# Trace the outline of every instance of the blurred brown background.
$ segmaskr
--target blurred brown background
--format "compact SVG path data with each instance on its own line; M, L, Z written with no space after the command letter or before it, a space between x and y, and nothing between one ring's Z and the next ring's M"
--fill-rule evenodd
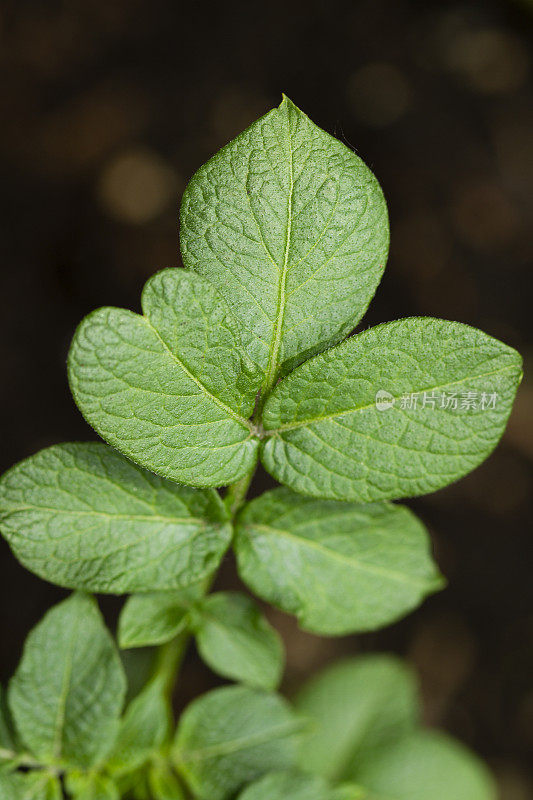
M400 624L373 635L328 641L299 633L289 618L273 615L288 645L287 690L291 691L310 672L338 655L372 649L394 650L410 659L421 673L427 721L450 729L486 757L498 776L502 800L533 798L533 549L531 545L533 421L527 362L531 357L531 301L527 279L533 262L533 4L495 0L483 3L314 0L206 4L131 0L20 1L1 5L0 157L3 162L0 265L1 469L51 443L94 438L69 398L65 369L67 346L77 322L91 309L108 303L137 309L141 285L156 269L179 264L176 211L183 186L197 167L252 120L279 102L283 90L318 123L355 149L377 173L388 199L393 232L389 266L364 325L412 314L441 316L474 324L521 350L526 355L526 377L504 442L490 461L456 486L411 504L430 528L449 587ZM0 563L0 676L4 681L15 666L26 631L62 593L25 572L2 543ZM216 681L190 654L177 701L181 704ZM235 584L233 565L227 561L220 585ZM107 598L103 603L112 625L119 603Z

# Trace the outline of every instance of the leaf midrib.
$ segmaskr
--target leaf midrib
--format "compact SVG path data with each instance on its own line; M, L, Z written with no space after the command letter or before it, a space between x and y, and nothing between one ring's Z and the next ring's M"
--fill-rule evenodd
M250 421L240 415L213 394L207 388L184 363L169 347L162 337L157 329L145 315L141 317L153 332L164 349L190 379L197 385L199 389L215 403L219 407L242 426L250 431L251 436L255 433L254 427Z
M54 730L53 754L55 758L60 758L62 754L63 742L63 728L65 720L67 702L71 684L73 666L74 662L74 654L77 643L78 635L78 615L76 615L73 625L73 635L70 640L70 647L68 648L63 677L61 692L58 701L58 708L55 721Z
M117 519L131 521L172 523L177 524L194 524L200 526L206 526L209 524L217 525L217 523L205 519L193 517L167 517L160 515L147 515L110 513L101 511L90 511L63 509L27 503L23 505L11 507L5 516L10 515L14 513L28 511L44 511L56 514L75 516L102 517L112 519ZM6 517L0 516L1 519Z
M292 208L294 188L294 166L293 162L294 154L292 147L292 139L290 125L290 116L287 108L287 127L288 131L287 138L289 150L288 164L289 168L289 188L287 204L287 214L286 235L282 267L279 284L276 316L270 349L268 364L262 388L263 395L269 392L275 382L278 369L278 362L286 304L286 283L289 265L289 256L292 228Z
M237 737L233 739L206 747L193 750L178 750L179 755L184 762L191 761L199 761L226 755L242 750L246 750L259 745L295 734L302 726L301 722L291 720L252 735Z
M303 537L297 536L286 530L278 529L268 525L262 524L249 524L242 526L250 532L261 531L273 535L280 535L284 537L297 542L301 546L323 553L327 558L350 564L359 570L369 572L408 585L426 589L437 581L437 576L432 580L414 579L402 573L362 561L356 558L327 547L313 540Z
M283 432L309 426L324 421L372 409L376 409L376 402L374 397L371 403L346 409L336 412L302 420L292 423L288 423L275 428L264 430L264 437L270 437L275 436ZM416 394L432 392L454 386L456 386L490 376L517 369L517 365L510 365L497 370L471 375L463 379L451 381L430 387L418 389L408 393ZM398 395L391 395L395 401L399 400L408 390L404 390Z

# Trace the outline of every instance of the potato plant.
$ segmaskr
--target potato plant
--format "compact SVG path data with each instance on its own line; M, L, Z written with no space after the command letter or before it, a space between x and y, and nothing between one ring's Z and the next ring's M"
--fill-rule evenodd
M185 191L181 211L181 244L184 266L157 272L143 288L140 313L106 306L88 315L73 335L67 374L76 404L103 441L54 445L13 466L0 481L0 527L18 561L41 578L74 591L31 631L3 702L0 726L0 794L3 800L119 800L231 800L492 800L493 788L487 769L458 743L421 725L416 682L410 670L395 658L379 655L348 659L315 676L290 703L277 693L285 662L282 642L254 599L244 592L210 591L222 559L232 549L243 585L256 597L296 617L301 628L324 637L375 630L406 615L443 584L424 524L399 500L436 491L473 470L490 454L504 431L521 374L521 358L512 348L465 324L420 316L388 322L352 336L380 282L387 257L389 235L386 203L375 176L355 153L319 128L286 97L280 106L259 119L197 171ZM184 650L192 637L205 664L230 683L195 699L176 722L170 700ZM125 707L126 677L119 650L156 647L153 671L142 690ZM93 594L126 595L115 640L105 626ZM248 502L247 495L259 462L282 485Z

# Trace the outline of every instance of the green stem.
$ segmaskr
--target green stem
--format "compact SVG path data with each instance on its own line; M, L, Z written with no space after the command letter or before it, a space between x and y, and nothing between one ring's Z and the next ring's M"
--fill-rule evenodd
M254 476L257 467L258 457L258 453L249 471L238 481L228 487L224 500L225 505L232 522L233 522L237 513L245 502L246 496Z
M179 634L172 640L160 646L157 651L153 677L163 677L165 688L165 692L170 701L179 669L184 656L190 636L188 632L184 632Z
M158 648L154 673L154 677L162 675L164 678L167 697L171 698L180 665L183 659L191 634L186 630L169 642ZM258 452L248 472L238 481L228 487L224 500L230 519L233 523L236 515L244 503L250 486L257 468L259 455ZM216 572L205 585L205 594L208 594L216 576Z
M184 631L167 643L158 648L154 670L153 677L163 676L166 694L170 701L172 695L178 672L191 636L188 631ZM238 511L242 506L256 470L258 458L257 456L250 469L245 476L228 488L224 502L232 521ZM205 586L205 594L208 594L216 576L216 572Z

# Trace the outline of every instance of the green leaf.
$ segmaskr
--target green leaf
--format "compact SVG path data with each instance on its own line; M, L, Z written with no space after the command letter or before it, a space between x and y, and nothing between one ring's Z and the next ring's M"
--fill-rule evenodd
M249 470L255 459L258 442L248 418L254 407L258 378L242 351L237 326L228 308L213 286L194 273L174 268L156 274L148 281L142 295L143 316L118 308L103 308L92 313L81 323L74 337L69 356L69 379L75 400L87 420L103 438L137 463L164 477L195 486L222 486L237 480Z
M148 785L148 770L144 767L136 771L114 776L119 790L120 798L127 798L133 800L156 800L152 796L150 788Z
M366 791L361 787L352 783L345 783L334 790L332 800L371 800L368 796Z
M310 721L312 733L301 740L299 763L303 770L319 774L336 781L353 779L360 783L354 767L378 748L386 749L398 739L414 730L418 720L417 688L412 673L397 659L382 655L373 655L348 659L335 664L311 680L301 691L295 701L297 711ZM424 800L434 799L430 794Z
M281 367L287 370L313 354L343 339L362 317L382 276L388 249L388 226L386 206L378 181L355 153L319 128L286 97L280 106L261 118L220 151L195 174L184 193L181 215L181 244L184 263L210 280L223 294L250 340L249 352L265 373L264 387L271 388Z
M154 675L154 658L155 654L152 648L140 648L142 649L121 650L120 653L121 662L126 676L127 690L126 700L129 701L142 691L145 686Z
M165 691L165 680L161 677L154 677L129 705L121 721L116 742L108 762L110 771L117 772L132 771L144 764L157 749L161 747L169 735L171 724L171 712Z
M16 773L4 773L0 772L0 797L4 800L21 800L21 795L23 780L23 776Z
M148 594L134 595L128 598L122 609L119 620L118 633L119 644L121 648L132 648L163 644L171 640L186 628L189 620L188 615L191 603L199 599L203 592L203 582L179 591L171 592L155 592Z
M14 466L0 479L0 527L20 562L41 577L67 587L114 593L178 588L199 580L216 569L230 541L231 531L222 502L214 490L201 491L177 485L142 470L103 443L57 445L46 449Z
M314 727L311 735L302 740L299 762L302 769L317 773L334 781L345 780L354 781L358 786L345 787L348 794L368 800L494 800L492 782L485 766L462 746L442 734L418 729L418 705L416 685L412 673L399 660L384 656L364 656L338 663L310 681L296 699L296 708L301 715L307 717Z
M185 796L178 780L166 764L162 763L153 766L150 770L148 779L151 793L151 800L185 800Z
M296 757L296 734L301 728L301 723L284 700L279 696L239 686L230 686L212 691L190 703L179 721L175 743L174 756L177 768L194 794L203 800L225 800L247 783L270 771L292 767Z
M338 634L375 629L401 617L418 605L424 597L442 586L442 581L430 556L428 535L423 525L407 508L386 503L361 505L303 497L284 487L265 493L245 506L237 520L235 547L240 577L259 596L289 613L295 614L303 628L319 634Z
M3 800L63 800L63 793L58 778L44 771L34 771L26 773L14 773L5 777L0 774L0 795Z
M279 772L266 775L246 788L239 796L237 800L337 800L337 795L322 777L306 775L296 772Z
M46 763L63 763L88 767L107 754L114 741L126 689L124 673L113 641L104 624L95 601L86 595L74 594L48 612L28 636L21 661L10 684L8 698L16 729L23 743L35 757Z
M368 791L368 800L468 800L496 800L496 792L491 776L483 763L459 743L441 733L426 731L419 731L379 749L354 769L354 777Z
M192 618L198 650L203 660L216 672L223 676L257 688L270 689L276 688L281 678L284 659L283 645L278 634L270 625L254 602L245 595L233 592L221 592L210 595L195 607Z
M106 776L95 774L89 774L77 773L68 775L66 779L66 787L68 791L72 796L73 800L120 800L120 793L118 787L112 779Z
M521 358L514 350L470 326L429 318L409 318L381 325L360 334L299 367L276 387L264 407L263 422L268 437L262 448L263 465L279 481L304 494L361 502L419 495L441 488L471 471L489 455L503 433L521 375ZM469 398L475 397L476 408L467 408ZM455 393L457 409L450 398ZM409 407L416 398L417 408Z
M47 779L39 779L35 775L34 793L32 794L31 789L27 795L27 800L63 800L64 797L61 784L59 778L52 776L48 776Z

